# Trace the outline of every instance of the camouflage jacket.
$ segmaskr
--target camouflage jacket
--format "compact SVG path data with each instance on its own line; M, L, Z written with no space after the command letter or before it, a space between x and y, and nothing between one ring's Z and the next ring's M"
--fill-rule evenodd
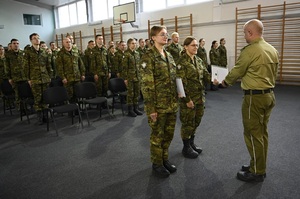
M122 62L125 57L125 52L123 52L119 50L115 53L115 56L113 58L113 65L112 72L118 73L122 73L123 68L122 63Z
M132 51L129 49L128 48L125 52L125 56L122 62L123 70L121 74L121 78L125 79L123 80L136 81L134 82L139 81L140 77L139 72L138 65L140 61L140 56L138 52L136 51Z
M197 56L201 58L205 67L207 68L208 66L207 57L207 53L205 48L199 47L197 51Z
M183 49L183 47L179 44L175 44L172 42L171 44L166 47L166 49L172 56L176 64L177 64L178 61L180 57L181 53L181 52Z
M211 49L209 53L210 63L212 65L220 66L220 62L219 64L220 58L220 54L218 49L212 48Z
M220 45L218 48L219 52L220 58L219 62L220 66L226 67L227 65L227 51L225 46Z
M24 67L24 60L25 52L21 50L20 50L17 52L15 52L11 50L12 51L8 51L5 56L6 56L6 62L5 66L6 66L7 77L15 82L22 81L27 81L28 79L27 75L25 74Z
M70 52L68 51L64 48L62 48L58 53L58 55L56 59L56 61L58 76L62 78L62 79L66 78L68 82L69 81L80 81L81 77L85 75L85 67L81 58L77 51L73 49Z
M28 79L32 81L32 83L39 84L45 83L49 83L53 72L52 70L51 63L51 57L47 51L46 53L46 50L40 48L38 52L32 45L31 47L26 50L25 51L24 62L24 66L25 74L27 75Z
M87 48L84 52L84 58L82 59L84 63L86 69L86 73L89 74L90 72L91 59L92 61L93 59L93 55L94 57L93 50L91 48Z
M147 50L144 46L143 50L141 47L138 47L136 51L139 53L140 57L142 57L142 55L146 53Z
M155 46L153 46L143 55L140 64L141 84L141 88L144 98L144 102L146 111L148 115L155 112L162 113L172 113L177 112L178 108L178 97L176 85L176 67L175 63L171 54L164 50L166 57L161 56L161 55Z
M108 53L106 48L102 46L100 49L98 46L95 46L92 50L93 55L91 58L89 66L89 72L95 75L105 76L108 75L109 71L108 66L109 66Z
M4 57L2 58L0 58L0 83L1 81L1 80L6 79L7 79L7 75L6 62L6 58Z
M52 50L51 59L51 65L53 72L52 76L54 79L57 75L57 71L56 62L57 55L59 51L57 50Z
M205 82L210 84L211 78L211 77L209 73L204 65L202 60L197 56L194 56L194 60L192 60L190 56L185 53L184 53L179 60L178 64L177 65L177 77L179 77L182 79L183 85L185 92L186 97L179 100L185 104L189 102L191 100L196 104L200 104L204 102L205 102L204 91L205 93Z

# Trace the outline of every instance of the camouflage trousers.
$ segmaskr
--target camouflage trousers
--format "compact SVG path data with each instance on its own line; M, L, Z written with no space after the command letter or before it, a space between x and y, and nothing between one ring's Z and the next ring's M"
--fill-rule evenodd
M140 90L140 83L137 81L128 81L127 90L127 104L130 105L137 105L139 100Z
M105 96L105 97L107 96L108 86L108 77L106 76L102 76L98 75L99 79L98 78L98 82L94 82L96 83L97 91L98 96Z
M194 109L189 108L185 105L187 104L182 102L180 104L180 119L182 124L181 129L181 137L183 140L190 139L191 136L195 134L197 127L200 125L202 117L204 114L204 104L195 104L195 105Z
M172 113L158 113L157 120L156 122L153 122L150 117L149 115L148 118L148 123L151 129L150 144L151 162L155 164L161 165L163 164L163 160L168 160L168 149L170 145L174 135L175 126L176 122L176 112Z
M44 109L45 108L47 108L47 105L43 102L42 95L44 91L48 88L49 84L50 83L46 83L38 84L32 83L31 87L33 96L34 98L34 107L35 111L40 111Z
M69 81L65 84L64 85L67 91L70 103L71 102L75 102L76 100L75 94L74 92L74 88L76 84L80 82L81 81Z
M242 114L244 130L244 139L249 153L251 158L250 163L250 172L261 175L266 173L266 167L268 148L268 132L267 127L272 110L275 105L275 97L273 92L271 93L255 95L245 95L243 100L242 107Z

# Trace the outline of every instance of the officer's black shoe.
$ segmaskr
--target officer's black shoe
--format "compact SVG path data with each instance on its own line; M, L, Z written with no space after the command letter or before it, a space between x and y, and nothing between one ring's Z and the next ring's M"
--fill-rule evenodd
M263 182L264 180L264 175L260 175L254 174L250 172L244 171L239 171L237 174L237 178L242 181L249 182Z
M187 140L183 140L184 148L183 146L182 152L183 156L187 158L193 159L197 158L199 154L195 151L193 149L190 145L190 141L188 138Z
M177 170L176 166L171 163L167 160L163 162L164 167L171 173L177 172L175 171Z
M241 171L248 172L250 172L250 166L248 165L243 165L241 169ZM266 174L267 173L263 174L264 178L266 178Z
M170 172L162 165L153 164L152 167L153 174L159 177L165 178L169 176L170 174Z
M195 136L193 134L190 139L190 145L194 151L196 151L199 155L202 151L202 149L196 145L194 144L194 140Z
M139 110L138 105L134 105L133 111L138 115L143 115L143 113Z
M127 115L131 117L136 117L137 115L133 110L133 106L132 105L128 105L128 114Z

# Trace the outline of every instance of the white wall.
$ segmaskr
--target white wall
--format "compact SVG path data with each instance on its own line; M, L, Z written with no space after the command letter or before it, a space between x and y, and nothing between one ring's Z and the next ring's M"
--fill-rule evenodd
M20 48L22 48L28 44L30 44L29 35L35 32L39 34L41 39L42 40L48 43L53 40L54 30L54 18L53 12L54 11L36 7L10 0L1 0L0 5L0 25L4 25L4 29L0 29L0 42L3 46L7 46L11 39L14 38L18 39L20 43ZM24 25L23 18L23 14L34 14L41 15L42 21L42 26L32 25Z
M205 47L208 52L210 50L211 42L215 40L219 41L223 36L226 40L226 45L228 53L228 65L230 69L234 65L235 33L235 14L236 8L241 9L245 8L256 7L260 4L261 6L276 5L283 4L284 1L280 0L265 1L257 0L250 0L237 3L223 4L219 4L220 0L213 0L215 1L181 7L177 7L149 13L143 13L137 14L137 20L134 24L138 25L140 28L132 28L130 24L126 24L122 25L123 31L123 40L126 40L131 37L140 38L147 38L148 36L147 30L148 26L148 20L159 20L160 18L169 19L173 18L176 16L180 17L193 15L193 24L195 25L193 33L198 40L202 37L207 41ZM93 39L93 34L94 28L99 28L103 27L107 28L112 25L112 19L103 21L101 25L83 25L60 29L55 31L58 35L67 33L68 32L75 32L82 31L83 38L83 46L85 46L90 39ZM286 0L286 3L300 2L298 0Z

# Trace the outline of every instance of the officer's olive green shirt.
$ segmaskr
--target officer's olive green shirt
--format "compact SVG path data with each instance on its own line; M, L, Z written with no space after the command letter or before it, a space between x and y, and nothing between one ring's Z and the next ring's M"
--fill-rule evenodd
M176 85L176 67L175 63L171 54L164 50L166 57L162 56L155 46L153 46L143 55L140 62L141 84L141 88L143 95L144 99L145 109L148 115L155 112L162 113L172 113L177 112L178 108L178 97Z
M225 78L225 82L229 85L233 85L238 78L242 78L241 88L245 90L262 90L270 88L274 88L277 74L278 68L279 59L277 50L273 46L269 44L262 38L261 38L252 42L248 45L243 48L239 57L234 67Z
M206 101L205 100L204 94L205 88L205 83L210 83L211 79L211 76L204 65L202 60L198 57L194 55L193 61L192 59L188 54L184 53L179 60L177 66L177 77L179 77L182 79L183 85L185 92L186 97L182 98L181 98L180 102L187 103L191 100L196 104L201 104Z

